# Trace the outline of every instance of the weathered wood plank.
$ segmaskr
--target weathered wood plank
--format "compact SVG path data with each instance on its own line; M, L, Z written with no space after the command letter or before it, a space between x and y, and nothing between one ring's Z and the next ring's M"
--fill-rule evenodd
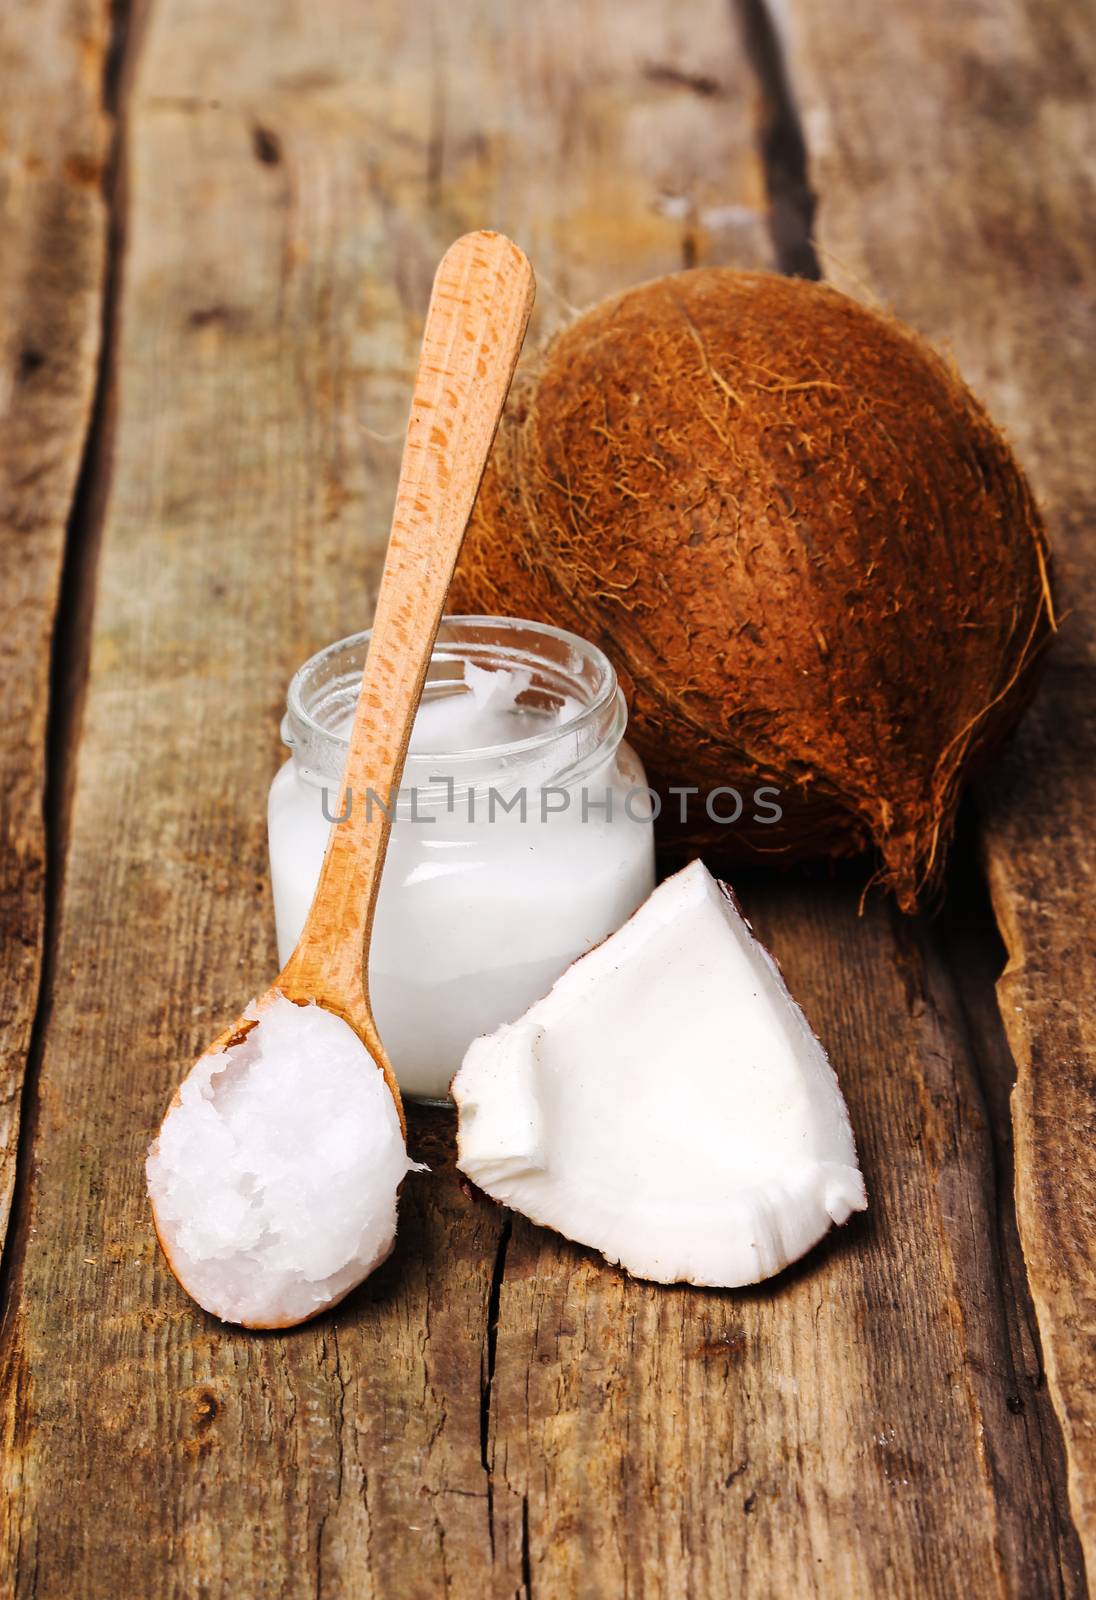
M0 238L0 656L5 708L0 743L0 1250L6 1235L14 1180L23 1078L38 999L44 926L47 855L44 803L51 642L65 542L94 393L104 284L107 221L101 186L110 135L102 101L107 32L102 7L93 0L11 0L0 12Z
M953 863L946 905L927 931L927 961L936 990L943 995L951 1026L966 1034L982 1090L986 1119L993 1143L993 1170L990 1178L995 1204L996 1237L1002 1290L1009 1313L1007 1318L1010 1349L1004 1368L1011 1367L1015 1381L1004 1402L1013 1415L1022 1416L1028 1451L1040 1468L1045 1488L1027 1509L1020 1507L1010 1526L1025 1548L1029 1543L1025 1520L1046 1521L1050 1540L1057 1546L1069 1592L1084 1593L1084 1559L1070 1511L1064 1441L1041 1361L1037 1323L1020 1242L1013 1194L1015 1166L1010 1101L1016 1067L1002 1024L994 983L1005 958L975 841L967 839L975 820L969 810L963 826L963 844Z
M331 1323L273 1340L226 1333L195 1314L159 1262L144 1203L140 1156L180 1066L275 968L264 841L264 793L277 758L275 732L288 673L318 643L362 624L383 544L409 378L429 282L440 247L461 229L488 221L511 230L546 261L543 303L556 314L623 271L660 272L692 256L760 260L766 238L743 84L720 0L709 0L703 40L656 0L630 10L577 4L501 14L492 4L254 7L165 0L153 9L128 119L130 213L118 359L117 428L52 1022L45 1049L15 1314L8 1325L2 1403L7 1443L0 1590L17 1595L415 1595L513 1593L522 1583L521 1561L492 1563L492 1482L482 1437L492 1286L502 1215L467 1196L451 1170L408 1184L397 1259ZM448 1158L422 1117L415 1136L437 1168Z
M999 986L1000 1009L1018 1068L1015 1094L1016 1204L1048 1377L1066 1436L1073 1510L1096 1584L1096 1196L1096 1040L1089 999L1096 986L1096 946L1089 931L1096 872L1091 820L1096 804L1096 679L1093 623L1096 580L1094 429L1091 353L1096 335L1096 162L1096 39L1084 8L1022 0L987 8L969 0L922 0L889 9L885 24L868 0L834 9L812 0L787 0L793 87L801 100L818 206L818 238L825 271L851 293L878 297L947 349L1011 435L1047 515L1067 619L1039 698L1002 770L986 784L981 798L990 887L1010 959Z

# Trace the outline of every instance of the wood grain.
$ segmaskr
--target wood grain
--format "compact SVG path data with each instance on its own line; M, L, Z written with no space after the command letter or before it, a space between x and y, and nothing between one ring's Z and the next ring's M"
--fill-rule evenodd
M1071 5L1015 0L997 8L938 0L889 12L885 29L867 0L834 10L813 0L791 0L787 10L793 90L799 94L818 199L818 242L825 271L854 295L878 298L946 348L1010 434L1046 514L1066 620L1040 695L1007 759L982 789L983 838L993 903L1009 953L998 999L1018 1070L1014 1097L1016 1204L1049 1381L1066 1436L1073 1510L1096 1586L1096 1093L1096 1032L1089 998L1096 989L1096 945L1088 926L1096 879L1091 819L1096 809L1096 483L1091 353L1096 335L1096 112L1096 41L1089 16Z
M0 1250L6 1235L14 1180L23 1078L38 1000L45 918L47 846L44 818L51 644L66 538L92 406L103 304L107 224L102 184L110 132L102 101L107 35L101 7L92 0L12 0L0 10L0 81L6 87L0 111L0 530L0 672L4 688L4 713L0 743Z
M263 813L287 676L315 647L363 625L379 568L418 333L438 245L480 223L504 228L529 250L560 316L569 304L698 258L757 264L766 247L748 78L724 2L547 5L283 3L261 15L241 0L159 0L128 109L131 199L118 362L118 424L53 1002L42 1067L14 1311L4 1330L0 1593L39 1600L181 1596L577 1596L1054 1596L1079 1593L1073 1549L1051 1513L1056 1485L1014 1365L1014 1309L995 1249L993 1139L949 976L880 902L858 919L856 883L748 885L747 906L836 1059L861 1145L872 1210L769 1289L725 1294L643 1286L471 1194L453 1169L447 1116L413 1113L412 1150L433 1169L407 1181L396 1255L337 1315L291 1335L248 1337L197 1314L158 1259L142 1187L143 1148L184 1063L275 969Z

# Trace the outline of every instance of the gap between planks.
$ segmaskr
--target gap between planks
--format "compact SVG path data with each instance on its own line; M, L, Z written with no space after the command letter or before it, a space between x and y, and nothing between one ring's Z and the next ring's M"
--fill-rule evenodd
M124 166L118 110L124 99L126 10L145 0L112 0L98 96L102 130L101 168L92 178L93 158L70 156L62 181L77 185L93 181L104 212L105 247L90 405L82 440L73 442L78 461L61 549L48 654L48 691L44 734L42 811L44 858L36 991L21 1080L16 1087L15 1145L9 1192L0 1194L0 1320L6 1319L13 1276L16 1272L29 1154L34 1142L37 1079L51 1010L69 823L87 673L97 560L109 477L114 329L124 228ZM78 349L70 345L61 353L64 360L78 366ZM32 550L24 559L41 560L40 551Z

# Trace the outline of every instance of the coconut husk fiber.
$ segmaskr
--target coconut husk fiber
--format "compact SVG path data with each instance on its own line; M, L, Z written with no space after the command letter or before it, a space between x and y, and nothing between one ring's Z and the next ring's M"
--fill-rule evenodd
M452 591L450 609L520 615L571 629L598 643L615 663L630 704L629 736L655 785L737 786L747 799L744 818L733 827L709 824L697 804L683 828L671 800L660 823L666 843L730 860L744 855L789 860L877 851L880 877L912 912L939 876L964 779L1013 724L1031 693L1033 667L1054 624L1046 539L1029 487L1001 434L952 368L912 331L824 285L760 274L704 268L659 279L592 307L559 333L518 378L489 463ZM781 789L779 824L751 824L749 796L760 783Z

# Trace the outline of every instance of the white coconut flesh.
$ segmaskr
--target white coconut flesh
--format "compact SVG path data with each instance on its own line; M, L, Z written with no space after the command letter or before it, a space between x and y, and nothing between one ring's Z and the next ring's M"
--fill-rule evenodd
M158 1232L171 1266L182 1285L201 1306L225 1321L261 1327L285 1326L301 1321L343 1297L388 1256L395 1240L398 1186L411 1168L394 1099L380 1070L348 1023L315 1005L299 1006L280 996L251 1015L260 1018L240 1043L200 1058L188 1074L147 1158L147 1180Z
M472 1043L451 1087L459 1111L458 1166L489 1195L577 1242L594 1247L639 1278L729 1287L761 1281L800 1257L828 1231L867 1204L850 1122L834 1071L772 959L755 938L730 895L698 860L660 885L623 928L572 966L520 1020Z

